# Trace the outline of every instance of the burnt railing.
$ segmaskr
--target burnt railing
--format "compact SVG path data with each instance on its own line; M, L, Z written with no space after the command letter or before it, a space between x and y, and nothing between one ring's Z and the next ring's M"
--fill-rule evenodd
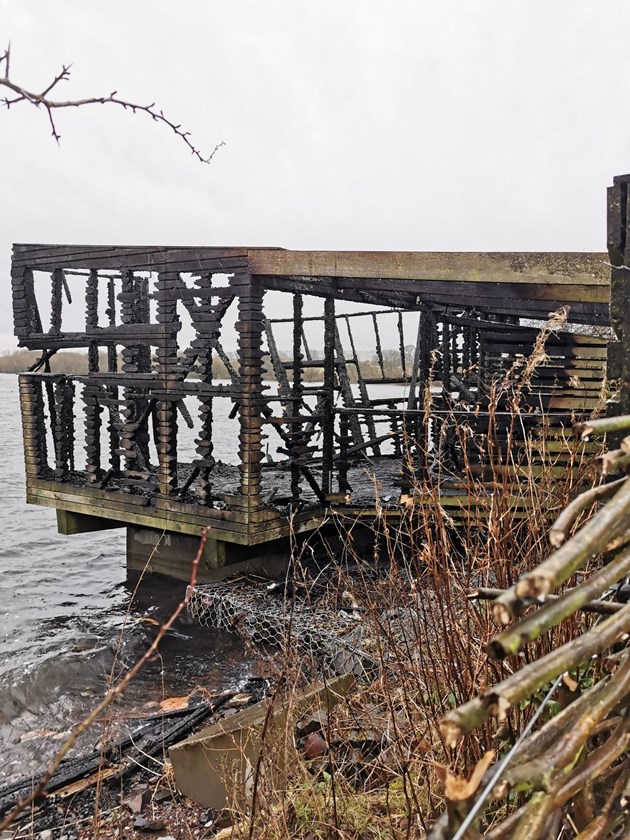
M465 458L486 467L477 439L488 434L488 409L494 384L509 372L517 383L519 366L534 350L539 322L550 310L565 306L569 324L608 324L608 284L604 258L597 255L454 255L394 255L327 254L237 249L178 249L15 246L12 268L15 331L21 346L41 353L31 370L20 377L28 497L29 501L126 522L193 533L209 524L217 537L245 543L261 542L287 533L289 513L295 527L311 527L330 505L371 511L376 501L365 467L384 480L393 508L438 461L444 481L455 481ZM574 412L587 412L597 406L606 365L607 338L563 329L547 336L545 361L527 381L523 425L533 429L549 414L560 428ZM81 348L86 354L86 373L63 373L63 350ZM493 405L493 427L499 449L510 418L501 403ZM234 464L216 454L226 435L234 437ZM460 421L470 427L469 443L463 446L454 429ZM426 402L429 393L432 401L429 421Z

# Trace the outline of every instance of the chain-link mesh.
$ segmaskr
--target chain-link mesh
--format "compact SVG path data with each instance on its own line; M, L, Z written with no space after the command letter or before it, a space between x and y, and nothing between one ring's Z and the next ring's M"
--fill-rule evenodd
M324 675L364 674L373 663L370 635L359 608L348 593L340 593L346 602L347 609L332 609L330 593L324 586L320 588L317 597L311 592L294 597L291 586L279 586L277 591L270 591L267 584L248 580L196 586L191 595L188 608L191 619L204 625L238 633L246 642L274 650L280 649L308 660L312 670Z

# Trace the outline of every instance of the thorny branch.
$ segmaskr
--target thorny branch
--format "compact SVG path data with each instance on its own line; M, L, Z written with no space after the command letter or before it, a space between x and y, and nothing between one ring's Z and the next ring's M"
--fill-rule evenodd
M0 85L16 94L12 97L7 96L0 99L0 103L8 109L17 104L26 102L38 108L42 108L46 111L54 140L59 144L61 137L56 126L54 112L58 109L80 107L95 104L113 104L135 113L141 112L147 114L152 120L168 127L187 145L193 155L202 163L210 163L217 152L225 143L220 141L206 157L192 141L190 133L169 119L153 102L146 105L131 102L118 96L118 91L113 91L110 95L72 100L57 100L49 98L49 94L62 82L67 81L70 77L71 65L63 65L61 70L45 88L39 93L32 92L12 81L10 75L11 45L0 57L0 73L4 68L4 75L0 75Z

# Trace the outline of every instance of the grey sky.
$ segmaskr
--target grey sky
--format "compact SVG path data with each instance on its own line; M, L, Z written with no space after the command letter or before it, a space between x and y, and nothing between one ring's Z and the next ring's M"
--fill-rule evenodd
M65 62L73 62L73 78L58 90L64 98L118 91L127 98L156 103L189 130L203 150L226 140L211 166L200 165L167 129L107 106L60 113L61 149L52 141L45 115L25 106L0 111L0 169L3 181L0 223L0 349L14 347L9 302L10 245L14 241L104 244L276 245L293 248L443 250L605 250L605 190L613 175L630 170L630 4L625 0L357 0L170 0L60 0L0 0L0 44L12 40L12 74L15 81L41 90Z

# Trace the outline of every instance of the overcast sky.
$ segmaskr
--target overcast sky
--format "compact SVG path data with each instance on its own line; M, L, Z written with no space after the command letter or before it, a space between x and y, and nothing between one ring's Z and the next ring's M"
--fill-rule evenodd
M254 245L314 249L495 250L605 250L605 191L613 176L630 170L630 3L626 0L227 0L58 0L0 0L0 45L12 41L12 80L39 91L65 63L73 63L72 78L58 90L64 99L112 92L143 102L156 101L171 118L183 124L203 151L226 141L210 167L199 164L167 129L109 106L58 113L61 147L51 139L46 116L25 105L0 112L0 272L0 349L15 347L10 314L9 266L11 242L127 244Z

